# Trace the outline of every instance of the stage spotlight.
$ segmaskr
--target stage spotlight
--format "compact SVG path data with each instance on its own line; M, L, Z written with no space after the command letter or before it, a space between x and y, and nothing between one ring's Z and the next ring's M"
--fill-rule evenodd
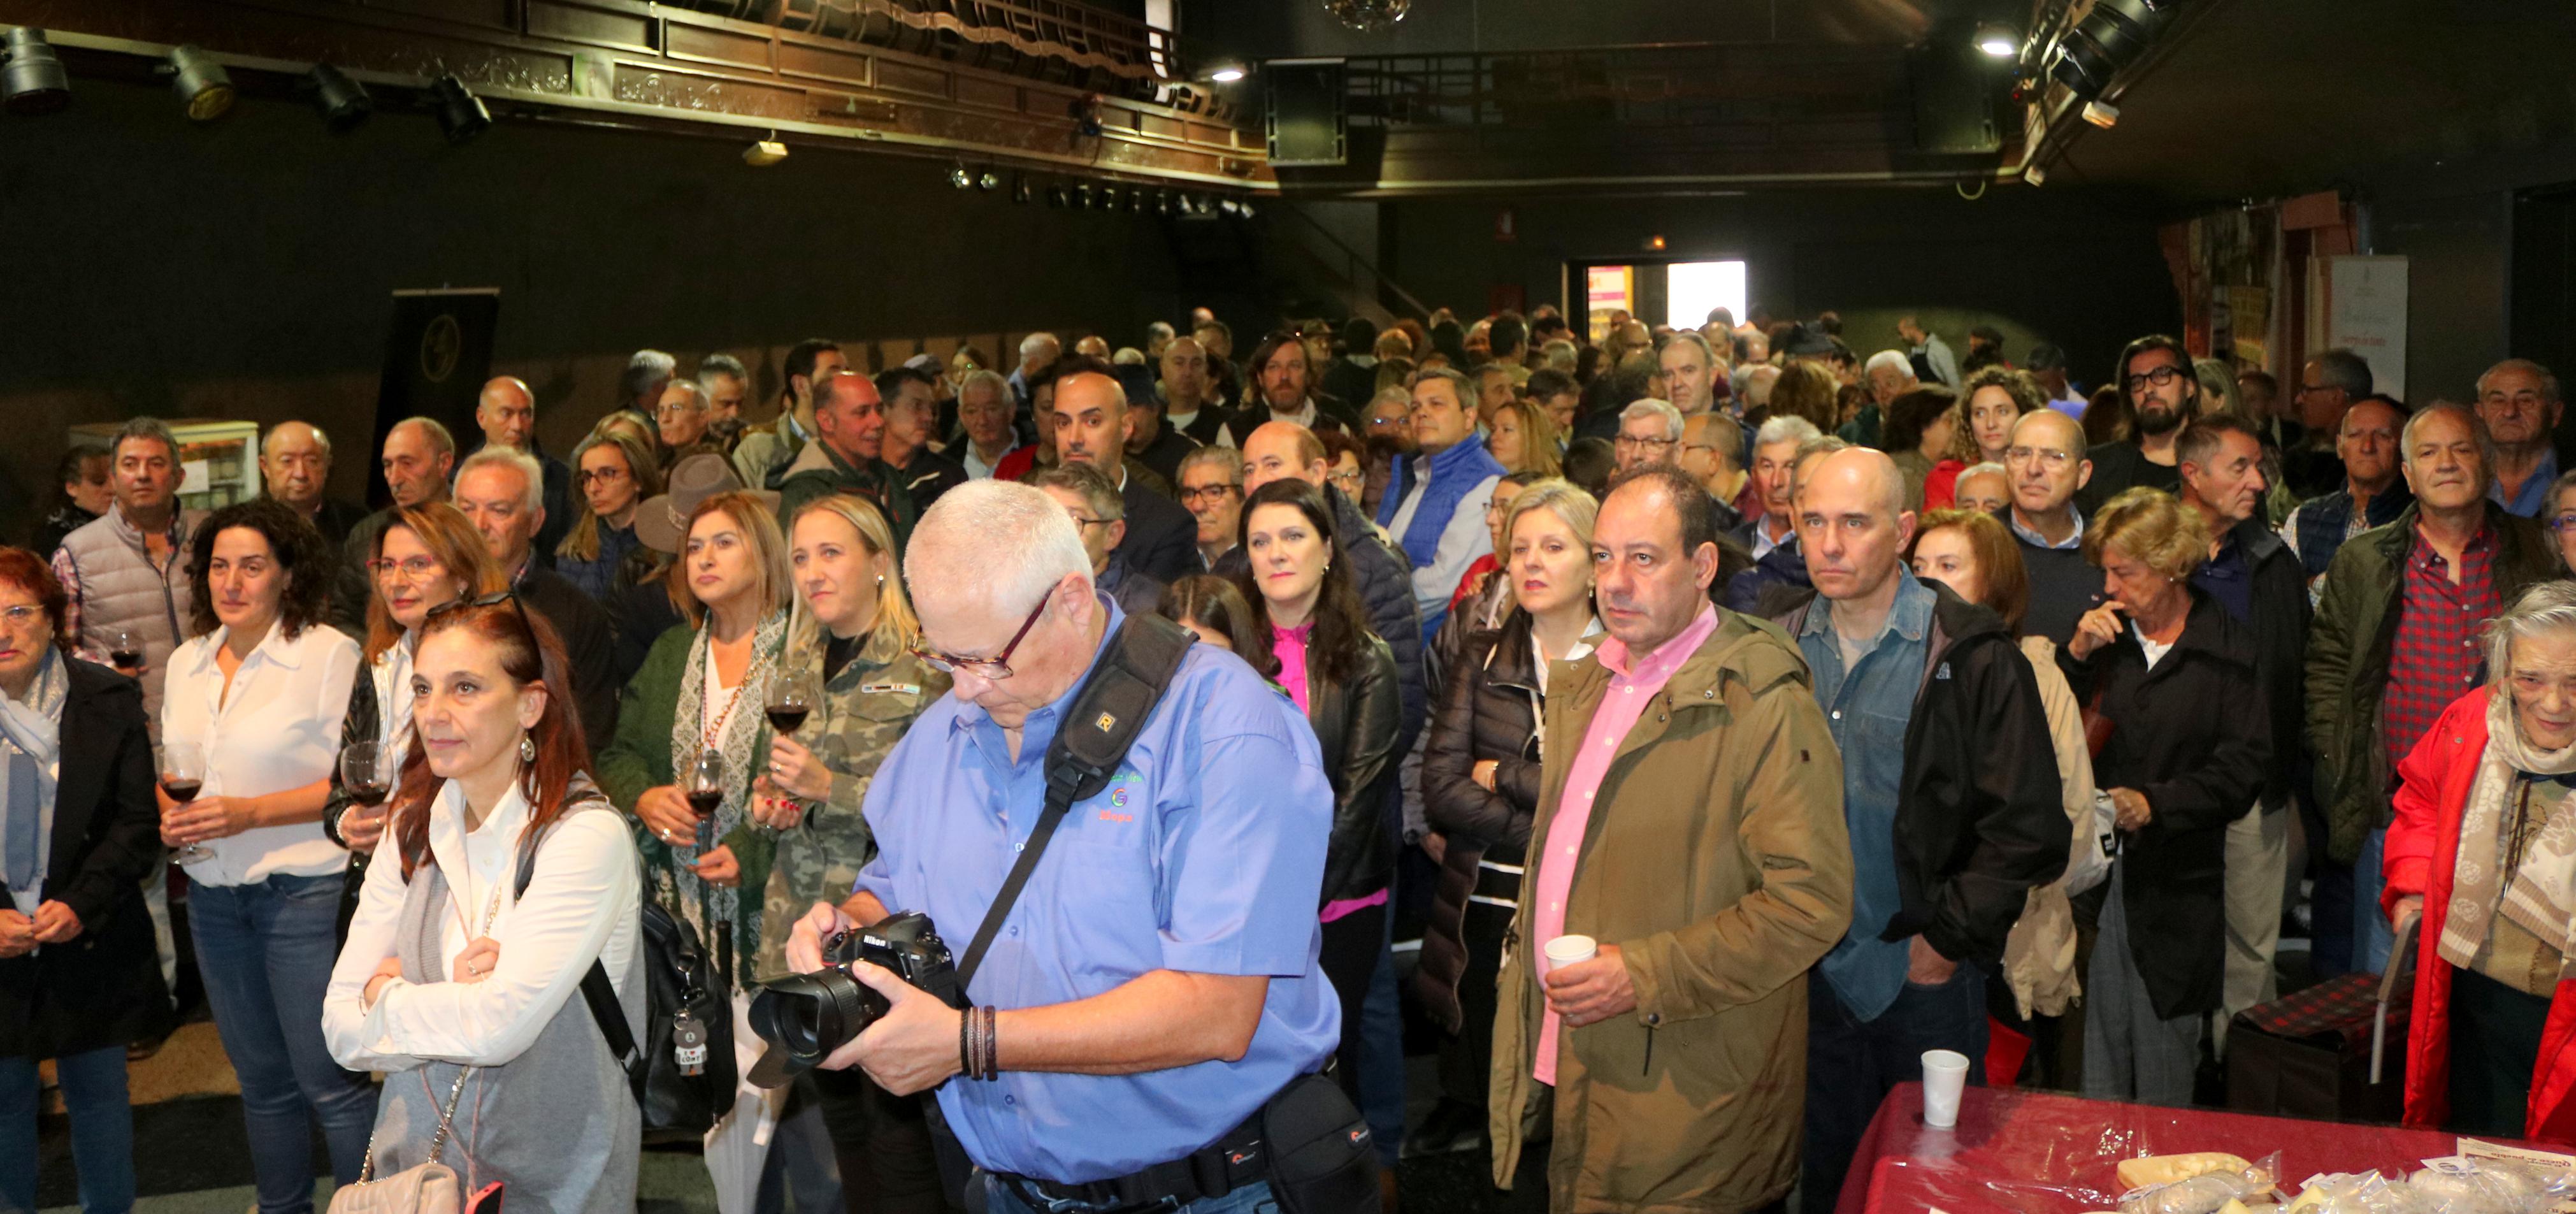
M1066 209L1070 204L1071 200L1068 188L1060 183L1049 187L1047 191L1047 200L1050 207L1056 209Z
M1235 200L1229 198L1222 201L1217 206L1224 215L1231 217L1238 215L1240 210L1239 205Z
M980 176L977 183L980 189L986 192L997 190L1002 185L1002 180L997 172L987 169Z
M315 104L332 134L346 134L365 122L373 112L372 99L363 87L340 69L328 63L318 63L306 76L315 91Z
M954 189L965 190L973 187L973 177L961 163L953 168L947 178Z
M2050 75L2084 101L2099 98L2119 71L2138 60L2168 14L2143 0L2098 0L2082 21L2060 41L2048 70Z
M1157 190L1156 195L1155 208L1158 215L1169 219L1174 213L1175 209L1173 195L1167 190Z
M1095 192L1094 187L1088 182L1075 187L1075 197L1078 209L1089 210L1094 208Z
M172 74L174 91L184 103L188 116L194 121L205 122L222 117L231 107L235 98L235 91L223 66L211 58L200 48L191 45L177 47L170 53L166 70Z
M10 114L20 116L40 116L63 110L70 99L68 76L41 28L23 27L10 30L0 44L0 107Z
M1145 210L1146 200L1145 191L1140 187L1132 187L1127 191L1126 208L1129 214L1141 214Z
M1032 201L1033 191L1030 183L1024 174L1015 174L1013 182L1013 195L1015 203L1026 204Z
M2010 26L1990 22L1979 25L1975 35L1975 44L1982 53L1992 58L2009 59L2017 56L2020 48L2020 35Z
M2117 124L2120 112L2117 107L2105 102L2096 100L2086 102L2081 114L2085 121L2102 129L2111 129Z
M2024 171L2024 179L2027 184L2034 187L2044 186L2047 175L2045 169L2039 165L2033 164Z
M1247 198L1237 204L1239 217L1249 220L1255 217L1256 212L1254 203Z
M491 127L492 119L487 106L455 74L446 74L434 81L430 88L438 124L450 145L462 145L479 136Z
M775 138L773 132L771 137L756 141L744 150L743 159L746 165L757 168L771 167L787 159L791 153L789 147Z

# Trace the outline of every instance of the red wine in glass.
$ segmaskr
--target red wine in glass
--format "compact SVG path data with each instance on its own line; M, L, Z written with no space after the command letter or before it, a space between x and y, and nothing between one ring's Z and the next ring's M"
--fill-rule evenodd
M163 790L173 801L183 805L195 800L202 787L203 781L201 777L188 777L164 775L161 780Z
M810 709L802 704L774 704L766 707L766 715L774 730L781 735L791 735L797 732L810 714Z
M690 791L684 796L693 811L700 819L711 818L723 800L723 792L719 790Z
M345 785L352 801L360 805L371 808L381 805L389 796L389 788L385 783L369 783Z
M110 654L113 665L121 670L130 671L137 670L142 666L143 656L139 649L115 649Z

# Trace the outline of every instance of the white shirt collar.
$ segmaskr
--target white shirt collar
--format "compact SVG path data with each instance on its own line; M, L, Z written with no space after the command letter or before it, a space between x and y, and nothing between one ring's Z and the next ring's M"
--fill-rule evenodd
M292 669L301 666L303 642L313 631L310 626L293 639L288 639L282 620L272 622L267 634L242 663L246 666L256 659ZM229 641L229 625L219 625L216 631L205 638L206 644L198 655L196 669L202 671L216 668L217 656Z
M531 811L516 781L479 827L470 833L463 829L466 809L462 785L452 779L442 786L431 815L429 843L434 857L449 876L452 896L468 913L475 934L482 934L482 916L500 874L515 872L517 847Z

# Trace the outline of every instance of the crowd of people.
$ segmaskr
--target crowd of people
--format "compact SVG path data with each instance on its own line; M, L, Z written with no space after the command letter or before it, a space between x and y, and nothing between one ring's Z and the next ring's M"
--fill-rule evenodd
M2318 975L2383 968L2398 933L2421 930L2404 1088L2409 1123L2576 1143L2575 1078L2555 1047L2576 899L2576 472L2560 475L2558 380L2528 360L2497 363L2462 401L2376 395L2368 362L2341 349L2308 358L2293 389L2146 335L2087 393L2059 350L1972 330L1963 355L1910 316L1864 357L1834 315L1674 328L1539 309L1475 320L1290 322L1235 360L1232 330L1205 309L1128 347L1033 333L1006 369L973 348L864 373L830 340L789 347L770 408L743 360L638 352L609 407L563 461L535 441L536 393L507 375L484 385L469 446L434 418L403 419L374 454L389 504L371 513L331 496L332 438L296 420L262 437L263 496L205 512L182 507L179 443L151 417L63 459L60 491L28 545L0 557L0 1207L34 1208L38 1061L54 1064L85 1210L113 1214L136 1196L126 1069L172 1031L179 923L233 1070L262 1214L309 1211L315 1130L343 1187L433 1159L551 1209L631 1210L643 1125L617 1040L649 1038L651 922L698 940L734 1058L701 1149L726 1214L950 1210L976 1184L981 1209L1251 1211L1287 1182L1221 1151L1321 1073L1366 1134L1381 1209L1399 1157L1491 1150L1494 1209L1833 1209L1873 1114L1930 1049L1958 1050L1980 1084L1994 1023L2034 1039L2020 1081L2111 1099L2184 1106L2236 1013L2273 1001L2283 923L2311 936ZM754 1084L762 984L821 966L825 939L924 910L971 970L963 1011L863 965L883 1019L792 1084ZM1079 803L1044 865L1004 874L1058 831L1039 822L1074 692L1131 628L1196 638L1104 791ZM1436 1106L1405 1124L1405 1009L1440 1034Z

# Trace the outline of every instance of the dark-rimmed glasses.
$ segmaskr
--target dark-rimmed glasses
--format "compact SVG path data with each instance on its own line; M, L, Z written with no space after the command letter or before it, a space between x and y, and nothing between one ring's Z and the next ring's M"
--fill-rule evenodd
M1010 678L1014 672L1008 663L1010 658L1041 617L1054 596L1054 588L1050 587L1000 652L991 658L968 658L937 651L919 642L912 647L913 654L926 664L944 673L968 673L987 680L998 681Z

